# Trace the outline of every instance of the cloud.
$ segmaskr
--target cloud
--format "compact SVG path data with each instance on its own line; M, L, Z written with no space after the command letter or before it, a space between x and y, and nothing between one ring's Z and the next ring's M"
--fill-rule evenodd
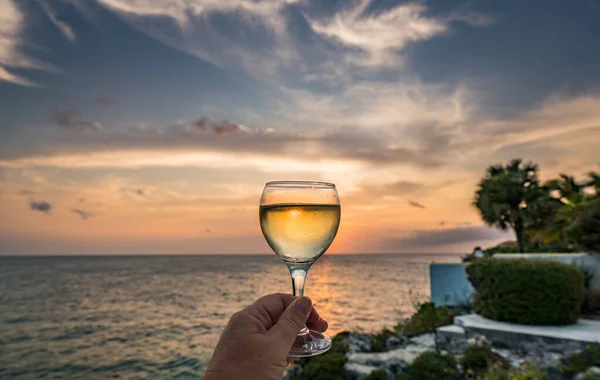
M446 225L446 222L445 221L441 221L437 224L440 226L442 226Z
M237 133L239 132L252 133L251 129L242 125L233 123L227 120L223 120L219 122L214 122L205 117L203 117L196 120L191 123L192 128L202 131L212 131L217 136L225 136Z
M20 196L21 195L25 195L30 196L34 194L34 192L29 190L24 189L24 190L19 191Z
M51 118L54 123L60 127L68 130L79 131L95 131L102 130L103 126L97 122L92 122L80 120L81 114L79 111L73 110L65 110L63 111L57 111L52 114Z
M3 81L24 86L33 87L42 87L37 83L29 80L20 76L11 73L7 70L4 67L0 66L0 81Z
M45 12L50 20L59 30L64 37L71 42L75 42L76 38L75 34L70 26L65 22L58 19L54 13L50 8L47 3L43 2L42 6Z
M18 75L11 73L7 68L12 67L22 69L28 69L39 70L57 73L61 71L53 65L34 59L23 54L20 50L20 46L23 42L21 36L26 23L26 18L15 0L4 0L0 2L0 80L18 85L33 87L38 87L42 85Z
M332 3L339 11L325 15L321 12L312 12L316 6L309 1L291 0L230 0L226 1L216 0L99 0L99 2L135 28L163 43L225 69L240 69L267 82L277 82L291 72L298 78L304 78L308 81L328 81L337 82L348 74L349 65L393 67L400 59L399 53L407 44L426 40L449 31L452 22L462 22L477 26L484 26L489 18L474 12L454 12L440 16L425 16L428 8L419 2L401 4L390 8L370 0L362 0L349 7Z
M407 236L395 237L385 239L383 245L387 247L399 247L416 248L426 246L432 247L455 244L501 240L511 239L514 235L510 232L502 231L482 226L477 227L427 230L421 230L415 231Z
M28 203L32 211L38 211L44 213L49 214L53 206L49 203L45 201L32 201Z
M369 12L368 8L372 6L373 0L362 0L354 7L336 14L333 18L322 21L314 21L310 23L314 30L321 35L345 46L357 48L361 51L361 55L354 59L356 63L367 66L390 66L398 63L399 59L398 52L404 48L408 43L429 39L448 30L448 23L442 20L424 16L427 7L420 3L405 3L384 11Z
M426 207L423 205L417 202L413 201L408 201L408 203L409 205L414 207L417 208L425 209Z
M133 128L121 127L101 130L98 124L78 120L79 112L70 110L53 114L53 121L62 127L77 130L96 130L95 134L73 134L69 136L51 136L32 154L19 149L7 149L0 154L0 165L26 165L35 161L45 166L60 165L62 158L84 155L77 165L85 165L86 161L92 166L100 164L98 159L105 162L100 165L109 164L108 159L118 166L137 165L149 165L170 166L179 164L183 166L201 164L212 157L219 160L209 164L217 166L228 166L230 161L248 158L247 163L255 158L261 161L270 157L274 166L279 168L281 162L295 161L304 166L308 165L315 170L315 162L335 162L346 166L359 167L375 165L406 164L429 168L441 165L444 161L428 149L417 147L402 147L391 144L386 135L364 130L329 132L320 128L301 131L292 130L254 129L225 120L217 123L204 119L163 127ZM130 161L112 159L116 151L134 160ZM165 160L159 155L168 153L172 156ZM244 160L236 165L245 165Z
M146 190L142 189L143 188L139 188L135 190L135 194L140 197L145 197L147 194Z
M72 212L73 212L79 216L82 218L80 219L86 220L90 218L93 214L89 212L85 211L81 209L73 209Z

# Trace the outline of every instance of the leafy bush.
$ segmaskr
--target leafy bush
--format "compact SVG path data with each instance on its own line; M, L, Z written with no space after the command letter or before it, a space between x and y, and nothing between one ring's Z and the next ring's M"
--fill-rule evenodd
M574 266L548 260L500 259L483 259L468 265L467 270L468 277L476 290L474 301L474 310L479 314L489 319L527 325L564 325L573 323L578 319L583 299L583 289L584 278L583 273Z
M455 379L457 374L456 366L457 364L455 358L449 354L443 354L432 351L427 351L418 356L408 368L407 371L408 378L412 380L429 380L433 379L440 380L448 380Z
M341 333L335 336L332 343L332 348L327 352L321 355L301 359L299 364L302 368L301 372L292 378L292 380L342 380L346 379L346 374L344 369L344 365L346 361L346 353L349 347L341 341L348 333Z
M386 328L384 328L381 332L371 335L369 338L371 346L371 350L374 352L380 352L384 351L387 347L386 348L386 343L387 339L391 337L396 335L394 332Z
M483 372L493 365L499 368L508 368L509 364L507 360L496 354L492 351L492 347L488 344L482 345L472 345L468 347L460 360L460 363L466 373L477 375Z
M453 311L449 306L436 307L433 302L425 302L420 305L416 313L409 319L399 324L395 327L396 331L406 336L413 336L422 334L435 332L436 328L441 326L448 325L453 323Z
M567 232L570 238L577 243L580 248L586 251L591 252L600 253L600 198L589 202L580 208L575 217L575 218Z
M373 371L366 377L362 380L388 380L388 376L387 372L383 369L379 369Z
M535 380L544 379L544 375L541 369L534 364L526 362L518 368L511 368L491 367L483 376L478 379L482 380Z

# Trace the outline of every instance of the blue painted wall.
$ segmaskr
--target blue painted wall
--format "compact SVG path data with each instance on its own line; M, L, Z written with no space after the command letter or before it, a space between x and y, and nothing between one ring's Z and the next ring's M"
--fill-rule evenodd
M474 293L474 289L468 280L465 269L466 264L430 264L430 274L431 300L437 305L446 305L453 306L466 303L470 301Z

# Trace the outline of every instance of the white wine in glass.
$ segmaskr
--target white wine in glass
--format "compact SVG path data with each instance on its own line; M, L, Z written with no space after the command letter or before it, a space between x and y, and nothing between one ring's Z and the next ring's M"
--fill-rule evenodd
M304 295L305 278L310 267L318 258L324 254L333 241L338 229L341 213L339 198L334 184L319 182L285 181L287 182L270 182L266 184L261 198L259 214L262 232L273 251L282 258L288 267L291 275L294 295L299 297ZM309 329L305 326L298 336L288 355L292 357L303 357L316 355L326 352L331 346L331 338L324 334Z

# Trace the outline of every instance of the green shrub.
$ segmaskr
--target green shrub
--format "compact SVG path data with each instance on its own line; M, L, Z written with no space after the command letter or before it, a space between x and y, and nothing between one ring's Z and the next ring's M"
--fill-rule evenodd
M509 364L507 360L493 352L491 345L486 344L484 345L472 345L467 348L460 360L460 363L465 373L477 375L485 371L492 365L499 368L508 368Z
M584 278L583 273L573 266L558 262L547 260L504 259L490 259L479 260L467 266L467 274L476 291L474 299L474 310L484 317L495 320L528 325L564 325L574 323L578 319L583 299L583 289Z
M341 341L349 334L343 332L338 334L333 338L332 347L329 351L321 355L300 359L299 364L302 368L299 375L292 377L292 380L342 380L346 379L346 374L344 369L344 365L346 361L346 353L349 347Z
M429 380L433 379L440 380L448 380L455 379L457 374L456 366L457 364L455 358L449 354L443 354L432 351L427 351L418 356L408 368L407 373L408 377L412 380Z
M487 345L472 345L468 347L460 360L460 364L461 364L465 372L471 371L476 374L488 368L494 359L494 355L490 345L486 344Z
M589 202L580 208L576 214L575 218L567 232L569 236L582 250L590 252L600 253L600 198Z
M540 380L545 378L541 369L536 364L525 362L518 368L508 368L492 367L482 376L477 379L481 380Z
M395 380L410 380L410 378L407 374L403 373L398 373L395 378Z
M438 307L432 302L425 302L419 306L417 312L409 319L397 325L395 328L397 332L409 337L422 334L435 332L436 328L441 326L448 325L453 323L453 310L449 307L446 306Z
M386 343L387 339L391 337L396 335L394 332L386 328L384 328L380 333L372 334L369 338L372 352L382 352L387 348Z
M373 371L368 375L368 376L363 379L365 380L388 380L388 376L387 372L383 369L378 369Z

